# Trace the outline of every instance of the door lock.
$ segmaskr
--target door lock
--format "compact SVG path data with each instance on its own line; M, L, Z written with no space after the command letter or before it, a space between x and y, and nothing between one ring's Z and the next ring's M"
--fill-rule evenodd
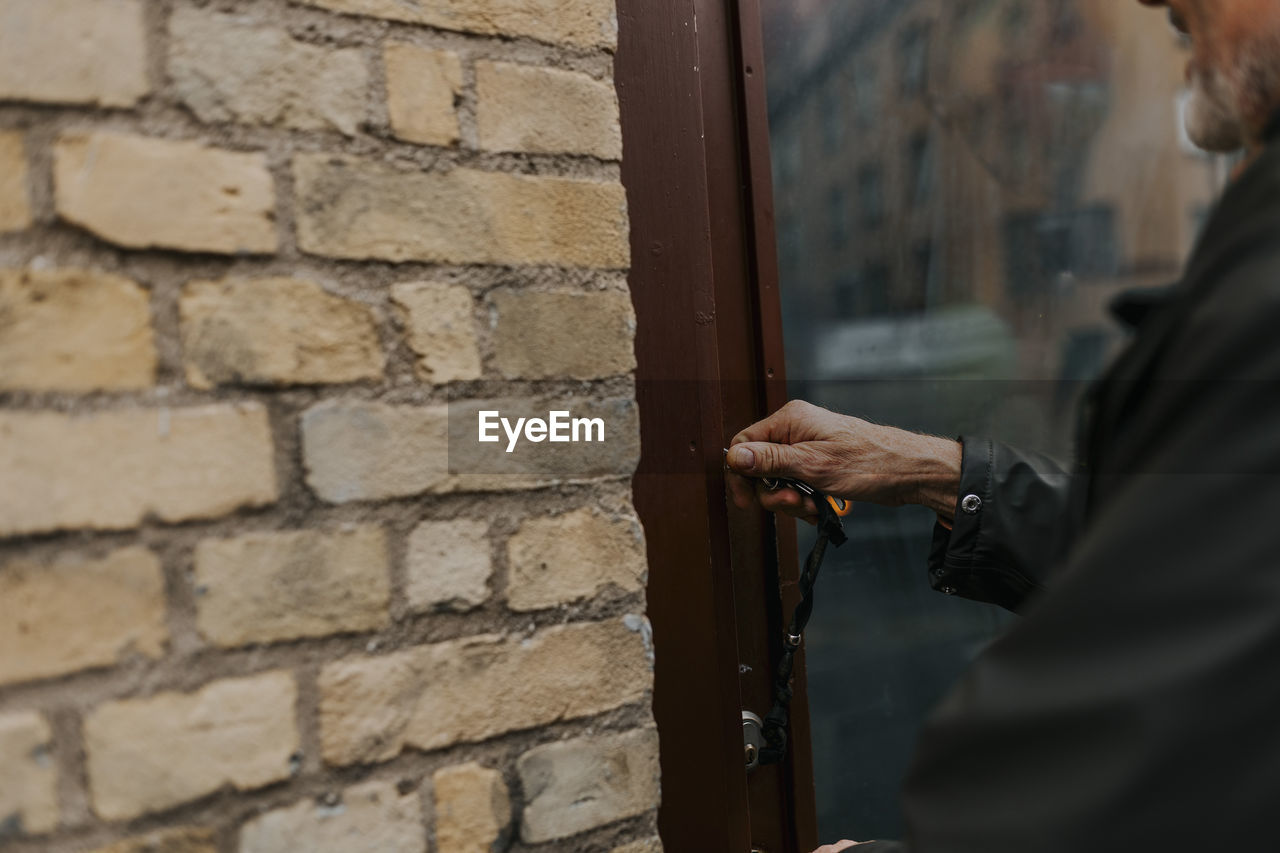
M753 712L743 710L742 715L745 767L749 771L758 766L760 750L763 744L763 720Z

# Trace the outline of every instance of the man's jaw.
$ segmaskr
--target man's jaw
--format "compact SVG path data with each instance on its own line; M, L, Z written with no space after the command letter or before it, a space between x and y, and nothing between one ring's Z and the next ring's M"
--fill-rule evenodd
M1190 97L1185 114L1185 123L1188 136L1196 146L1206 151L1224 153L1233 152L1243 147L1245 140L1240 118L1235 108L1230 87L1220 74L1193 66L1189 72Z
M1193 56L1187 63L1186 80L1190 95L1185 115L1186 130L1191 141L1198 147L1211 152L1232 152L1242 147L1245 141L1241 119L1232 87L1222 72L1194 58L1195 52L1194 36L1186 14L1178 6L1170 4L1168 10L1169 22Z

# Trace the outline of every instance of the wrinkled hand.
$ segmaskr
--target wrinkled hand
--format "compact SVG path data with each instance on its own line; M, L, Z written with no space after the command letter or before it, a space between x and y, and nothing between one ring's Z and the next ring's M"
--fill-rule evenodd
M735 435L726 458L729 487L736 506L745 509L757 500L768 511L784 513L814 522L818 511L812 500L791 489L766 490L759 477L785 477L801 480L828 494L849 500L889 505L923 504L947 518L953 517L960 472L961 451L958 442L889 427L838 414L802 401L792 401L770 416Z
M843 840L834 844L826 845L816 849L813 853L839 853L842 851L854 846L859 846L860 843L847 840Z

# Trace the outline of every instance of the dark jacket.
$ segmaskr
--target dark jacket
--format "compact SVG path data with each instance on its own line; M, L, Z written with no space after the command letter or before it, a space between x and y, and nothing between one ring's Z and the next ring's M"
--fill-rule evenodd
M1079 469L1067 474L1045 459L979 440L966 440L961 497L975 496L950 533L938 534L930 574L935 587L1017 609L1025 616L984 651L923 728L902 795L909 838L856 848L874 853L1074 853L1280 850L1280 551L1272 537L1280 531L1280 146L1273 143L1225 193L1171 298L1141 324L1131 344L1089 395L1082 416Z

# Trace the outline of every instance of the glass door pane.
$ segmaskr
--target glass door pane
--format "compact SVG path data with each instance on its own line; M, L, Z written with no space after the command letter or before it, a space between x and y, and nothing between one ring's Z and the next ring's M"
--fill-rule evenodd
M1069 459L1079 385L1097 374L1123 339L1105 305L1120 290L1172 282L1225 178L1229 164L1194 152L1178 129L1185 51L1162 16L1129 0L763 0L777 232L791 394L847 413L944 435L985 434ZM893 837L902 833L896 797L918 726L967 661L1013 617L995 608L941 596L928 588L924 569L934 517L927 511L859 506L850 520L851 543L829 554L807 643L820 833L825 839Z

